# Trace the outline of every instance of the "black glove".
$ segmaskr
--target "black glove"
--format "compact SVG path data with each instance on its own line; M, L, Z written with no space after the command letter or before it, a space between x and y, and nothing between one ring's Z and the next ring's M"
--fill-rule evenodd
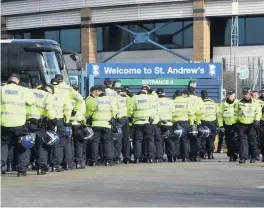
M53 120L49 119L46 119L46 123L48 131L49 130L54 130L56 125L57 119L51 119Z
M115 118L111 118L111 121L110 119L109 124L113 127L117 126L116 125L116 121Z
M154 119L150 117L149 116L149 120L148 120L151 125L154 121Z
M75 116L77 112L74 110L72 110L71 115L73 118Z
M128 119L129 123L133 123L133 118L132 117L128 117Z
M86 124L90 126L92 125L92 117L90 117L86 120Z

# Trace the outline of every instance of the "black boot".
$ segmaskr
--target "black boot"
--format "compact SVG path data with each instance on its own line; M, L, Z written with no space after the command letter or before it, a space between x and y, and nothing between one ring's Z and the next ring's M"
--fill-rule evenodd
M153 159L151 158L149 158L148 161L148 163L153 163Z
M238 158L238 156L239 155L235 154L233 156L233 161L236 162Z
M85 169L85 166L84 166L80 164L76 164L76 169Z
M40 167L37 167L37 175L45 175L46 174L46 170L45 172L44 168Z
M51 172L63 172L64 170L61 166L57 165L55 165L54 167L53 165Z
M27 172L18 172L17 175L17 177L23 176L21 177L27 176Z
M6 172L12 172L13 171L12 168L12 164L7 164L7 168Z
M250 163L256 163L256 159L254 158L253 157L250 161Z
M244 159L240 159L239 162L241 164L246 163L246 160Z
M105 166L115 166L115 164L111 161L106 161L105 164Z
M233 157L230 157L229 162L233 162Z
M174 158L172 156L168 156L168 162L174 162Z
M137 157L136 159L135 157L134 162L136 164L140 163L140 161Z

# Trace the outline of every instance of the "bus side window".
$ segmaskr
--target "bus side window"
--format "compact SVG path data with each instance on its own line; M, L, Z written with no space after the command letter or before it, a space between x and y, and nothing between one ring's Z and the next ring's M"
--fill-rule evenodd
M9 48L10 44L8 43L2 43L1 46L1 80L2 82L6 82L8 80L10 73L10 50Z

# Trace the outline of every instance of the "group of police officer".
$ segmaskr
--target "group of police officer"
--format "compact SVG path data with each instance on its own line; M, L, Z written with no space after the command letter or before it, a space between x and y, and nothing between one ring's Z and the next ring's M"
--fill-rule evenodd
M137 94L133 95L129 87L122 87L118 81L112 85L112 80L106 79L103 86L93 86L90 90L90 94L85 100L78 91L65 83L62 75L58 74L51 81L50 85L43 86L40 81L35 81L31 89L21 85L19 74L12 74L7 84L1 87L1 159L2 175L8 171L17 170L19 176L26 176L29 168L33 166L37 171L38 175L46 174L49 170L56 172L73 169L84 169L86 165L92 166L101 165L110 166L121 163L160 162L165 161L163 157L166 153L168 162L175 162L180 159L184 162L191 161L195 162L205 158L213 159L214 145L215 138L218 132L224 132L230 161L235 161L239 158L239 163L245 163L248 158L254 164L260 153L264 156L264 88L259 98L252 98L250 88L243 89L243 99L237 100L233 91L228 91L226 99L218 106L209 98L206 90L201 91L201 97L195 96L195 88L190 86L188 90L176 90L173 99L166 97L164 89L160 88L155 92L150 86L143 86Z

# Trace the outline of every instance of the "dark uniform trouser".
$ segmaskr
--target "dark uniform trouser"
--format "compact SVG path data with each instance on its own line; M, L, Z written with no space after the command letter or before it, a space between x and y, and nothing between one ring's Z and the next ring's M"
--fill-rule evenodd
M169 137L165 139L165 151L168 158L169 159L178 157L180 154L180 139L177 139L173 136L169 136ZM168 130L171 132L173 132L173 127L171 126L167 126Z
M107 162L111 162L113 159L112 142L111 134L111 130L110 128L100 127L93 127L94 135L94 136L91 142L91 156L92 162L97 162L98 158L98 154L99 146L100 140L102 144L102 145L103 159Z
M74 159L76 164L78 164L82 165L84 159L86 154L84 154L84 146L86 146L86 142L83 142L86 140L83 140L80 134L81 129L82 129L81 125L73 125L72 128L73 134L74 150Z
M190 126L188 122L189 121L180 121L176 123L181 126L183 129L184 127L185 133L186 135L180 138L180 151L183 158L189 158L190 148L190 141L187 135L188 135L188 133Z
M163 159L163 143L161 139L161 132L160 128L157 124L153 124L154 136L154 141L156 149L156 158L154 159L159 159L159 160Z
M217 152L220 153L222 148L222 146L224 139L224 135L225 135L221 130L218 134L219 138L217 148Z
M48 156L50 149L50 147L45 144L43 140L43 137L47 136L45 133L45 126L39 127L39 120L35 119L31 119L30 122L27 121L26 125L30 132L35 133L36 135L36 139L35 144L33 148L35 149L31 150L31 162L34 162L36 159L36 165L40 167L47 167L48 161ZM34 155L32 155L32 151L34 151Z
M226 125L224 126L225 130L225 139L227 147L227 155L228 157L232 157L235 155L233 154L239 153L239 149L237 147L237 141L235 140L236 132L236 126L234 125Z
M60 142L52 147L52 162L53 166L60 165L62 163L64 154L65 138L65 130L63 122L63 119L58 119L56 124L57 128L57 133L60 139Z
M24 127L23 126L15 127L5 127L1 126L1 166L7 165L6 164L9 151L10 143L13 142L15 153L16 151L17 163L17 171L20 172L24 172L28 170L28 166L30 162L30 150L26 150L22 147L19 145L18 141L19 137L23 135L23 131Z
M216 125L214 121L210 122L212 121L202 121L202 123L203 125L208 127L211 131L210 136L205 139L201 141L202 145L202 149L201 153L204 154L205 154L206 151L209 155L210 154L214 152L214 144L216 133Z
M121 124L122 124L122 132L123 136L122 137L122 151L123 159L130 159L130 150L129 133L129 122L127 118L122 118L117 121L117 122Z
M13 170L16 170L17 163L16 160L16 153L14 147L13 142L12 140L8 146L9 151L8 154L7 161L7 165L11 165Z
M155 155L155 148L153 130L153 126L150 124L135 124L134 127L134 134L133 143L134 151L134 155L136 159L140 159L142 155L142 143L144 139L145 141L145 142L147 153L148 158L153 159L154 159Z
M192 158L196 158L199 154L201 150L201 138L197 137L199 136L190 135L189 133L188 137L190 142L191 152L191 156Z
M249 155L249 151L250 149L251 158L253 158L255 159L257 155L255 154L257 153L256 148L256 139L257 133L252 124L239 124L238 130L238 134L240 142L241 147L240 145L239 157L241 160L244 159L248 159Z

